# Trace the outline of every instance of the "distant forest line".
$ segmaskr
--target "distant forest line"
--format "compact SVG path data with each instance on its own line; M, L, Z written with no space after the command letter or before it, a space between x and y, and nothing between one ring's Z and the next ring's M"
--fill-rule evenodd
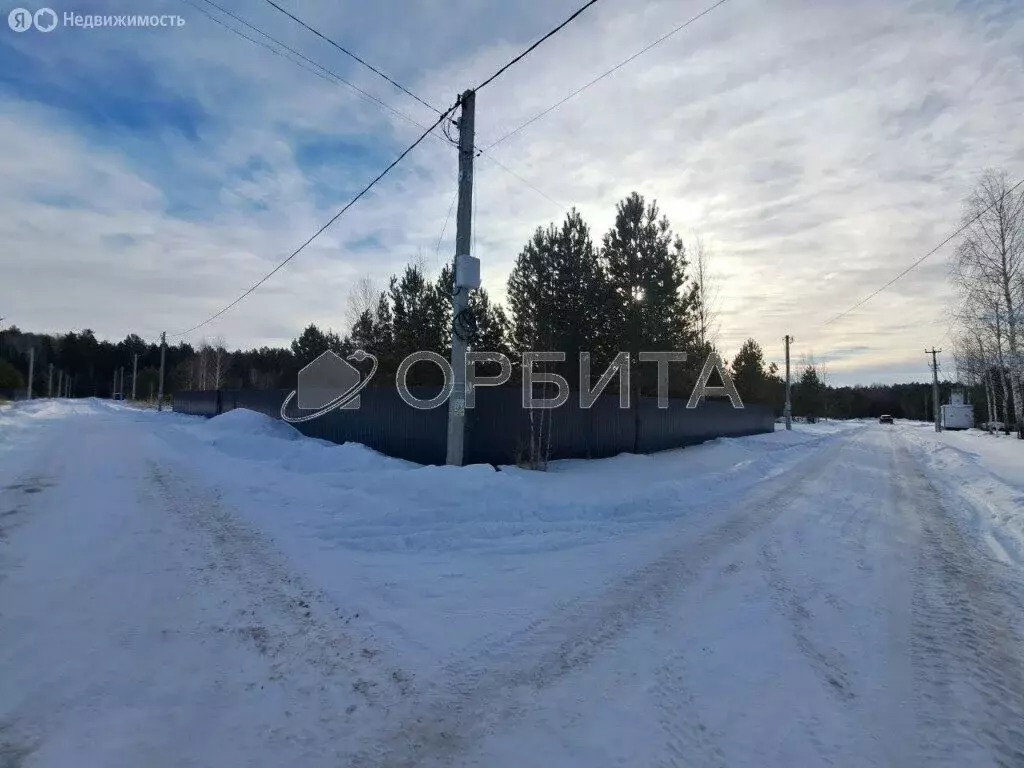
M471 349L502 352L517 364L523 350L565 351L568 362L548 364L547 372L563 376L573 389L579 387L578 352L592 354L591 377L594 382L620 350L630 353L635 392L646 395L656 394L656 366L638 362L639 351L684 350L690 362L673 371L670 395L687 399L706 356L719 353L713 281L707 250L699 237L688 248L656 205L634 192L617 205L614 225L596 242L581 215L573 209L561 224L538 228L523 246L507 282L505 307L492 301L484 289L472 291L461 325ZM229 351L216 337L195 346L183 342L167 345L164 394L193 389L292 389L299 370L329 348L344 355L359 348L375 354L381 366L373 385L391 385L399 362L414 351L431 350L450 357L453 275L450 264L431 279L421 264L413 263L379 291L367 280L359 281L349 298L348 331L341 334L309 324L288 346ZM90 329L58 335L33 333L12 327L0 331L0 392L14 393L24 389L30 348L35 350L34 392L44 396L58 377L70 376L71 397L110 397L115 387L115 372L124 369L124 395L131 397L133 356L138 355L137 398L149 400L158 389L160 346L133 333L117 343L98 339ZM809 359L794 367L792 398L794 416L838 418L874 417L887 413L899 418L931 419L931 383L831 387L826 368ZM767 404L782 414L786 387L777 364L767 362L759 342L749 338L726 365L744 402ZM439 383L440 372L430 365L416 365L410 375L410 385ZM967 396L978 403L986 392L975 386ZM947 402L952 384L942 383L942 402ZM52 363L55 381L48 381ZM615 392L615 379L606 391Z

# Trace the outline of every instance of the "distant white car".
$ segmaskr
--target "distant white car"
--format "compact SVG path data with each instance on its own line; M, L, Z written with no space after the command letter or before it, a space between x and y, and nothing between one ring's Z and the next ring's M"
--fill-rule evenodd
M880 416L879 421L880 424L894 424L894 418L890 415L887 414Z

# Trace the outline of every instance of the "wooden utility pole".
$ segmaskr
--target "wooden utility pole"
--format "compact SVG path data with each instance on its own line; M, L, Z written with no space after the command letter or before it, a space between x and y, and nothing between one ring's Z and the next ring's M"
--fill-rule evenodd
M158 401L158 411L162 411L164 391L165 351L166 353L166 334L164 331L161 335L161 344L160 365L159 378Z
M47 397L52 399L53 387L53 371L54 367L52 361L48 366L48 378Z
M133 359L133 377L132 396L132 400L135 401L136 399L137 385L137 375L138 353L135 353Z
M116 399L117 387L117 380L118 372L115 367L113 374L113 378L111 396L112 400Z
M460 466L464 463L466 385L466 360L468 327L464 320L464 314L468 307L468 288L459 286L458 270L459 257L471 255L472 207L475 116L475 91L467 90L461 95L461 113L459 121L459 144L458 148L459 182L456 226L455 265L452 304L453 308L451 365L453 373L453 388L449 401L446 464Z
M63 387L64 383L63 370L58 370L57 396L60 398L64 396L64 391Z
M34 347L31 347L29 351L29 370L27 388L27 399L31 400L33 397L34 360L35 355L34 352Z
M933 380L932 402L933 408L933 413L936 432L941 432L940 405L939 404L939 388L937 372L937 355L943 350L937 350L933 348L932 350L925 350L925 353L932 356Z
M785 356L786 378L785 401L784 413L785 419L785 424L787 431L792 429L791 385L790 350L790 345L793 339L787 334L785 337Z

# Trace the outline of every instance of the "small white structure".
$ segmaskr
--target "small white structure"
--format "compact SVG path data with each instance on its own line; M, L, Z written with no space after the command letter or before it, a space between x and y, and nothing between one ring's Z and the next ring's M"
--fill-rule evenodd
M941 405L941 425L944 430L965 430L974 426L973 405L964 402L964 394L962 390L954 390L951 394L950 403Z

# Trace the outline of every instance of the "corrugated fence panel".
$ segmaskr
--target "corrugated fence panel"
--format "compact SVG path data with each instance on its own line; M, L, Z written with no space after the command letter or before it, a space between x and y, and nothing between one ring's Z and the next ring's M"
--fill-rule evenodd
M685 400L671 399L667 409L658 409L656 398L643 397L640 404L640 426L638 440L638 451L645 453L696 444L719 437L736 437L774 431L774 413L769 407L760 405L747 405L742 409L734 409L727 400L706 400L694 409L687 409Z
M719 437L734 437L774 431L774 414L767 406L751 405L736 410L725 400L707 400L695 409L687 409L683 400L671 399L667 409L658 409L656 398L641 398L638 410L619 409L618 395L604 395L589 409L579 408L578 393L572 393L567 403L558 409L533 412L535 426L543 419L550 432L550 458L600 458L633 451L645 453L691 445ZM424 464L444 464L446 456L448 406L423 411L407 405L393 388L367 388L360 393L360 408L334 410L317 419L294 425L305 435L337 443L360 442L384 454ZM510 464L522 460L528 453L531 431L530 411L522 408L519 388L479 388L475 408L467 412L466 463ZM240 407L278 418L288 390L186 391L174 395L173 408L177 412L210 417ZM424 400L436 395L437 389L414 388L413 395ZM289 415L303 415L292 403Z
M387 455L424 464L444 464L446 458L447 408L424 410L414 408L405 403L394 389L387 388L368 388L361 391L359 409L336 409L317 419L294 425L305 434L338 443L359 442ZM437 391L413 389L412 393L418 398L427 399L435 395ZM289 411L289 416L303 413L297 410Z

